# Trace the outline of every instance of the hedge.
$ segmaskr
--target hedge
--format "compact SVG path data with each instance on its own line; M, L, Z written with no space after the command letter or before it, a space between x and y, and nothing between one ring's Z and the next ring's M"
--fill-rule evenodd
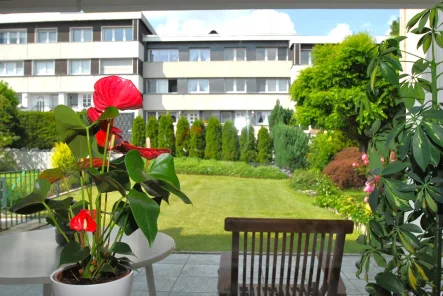
M158 121L155 117L151 116L152 117L149 117L146 129L146 137L150 139L150 147L153 148L158 148L158 131L159 125Z
M302 129L297 127L280 124L274 127L272 131L272 135L274 143L275 162L279 167L293 170L306 167L307 163L307 156L309 147L308 138Z
M56 133L55 124L54 112L25 111L19 111L19 115L20 125L23 130L22 138L14 144L14 148L26 148L30 149L34 148L43 149L52 149L57 141Z
M189 155L190 135L190 128L189 123L187 118L183 116L181 116L179 120L178 119L176 134L176 156L178 157L187 156Z
M131 143L136 146L142 147L146 147L146 128L145 123L142 117L137 117L133 122L132 126L132 130Z
M174 161L177 173L195 175L208 175L229 176L249 178L270 179L284 179L289 178L280 169L270 166L263 166L255 167L242 162L221 161L213 160L206 160L195 158L175 158Z
M204 157L205 145L205 127L203 121L197 120L195 120L192 125L190 135L191 133L190 146L190 151L189 156L192 157L202 158Z
M271 162L272 158L272 141L269 134L268 129L264 127L261 127L258 134L258 139L257 143L258 149L258 154L257 159L260 164L268 164Z
M175 156L175 136L173 122L171 115L168 113L165 115L161 116L159 123L158 136L158 148L167 148L171 149L171 154Z
M249 163L255 163L257 160L257 156L256 141L254 133L254 129L252 125L245 127L244 127L241 132L240 141L240 160Z
M222 159L226 161L238 161L240 153L239 152L240 148L239 144L238 131L233 122L231 121L226 121L223 127L222 132Z
M205 153L205 159L214 159L219 160L221 159L222 141L222 127L220 122L217 117L212 116L209 120L208 125L206 129L206 134L205 138L206 142Z

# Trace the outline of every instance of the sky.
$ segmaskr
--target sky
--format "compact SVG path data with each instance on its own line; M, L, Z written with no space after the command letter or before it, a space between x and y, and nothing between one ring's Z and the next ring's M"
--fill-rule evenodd
M308 36L320 36L331 35L340 38L358 32L365 31L374 36L381 36L389 34L389 24L399 16L399 10L315 10L299 9L297 10L232 10L210 11L165 11L145 12L146 17L159 35L196 35L209 33L213 29L222 34L236 35L241 34L294 34Z

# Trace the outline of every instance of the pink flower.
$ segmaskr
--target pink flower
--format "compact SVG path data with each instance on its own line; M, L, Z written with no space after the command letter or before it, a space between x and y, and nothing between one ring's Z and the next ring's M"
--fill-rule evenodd
M363 154L362 157L362 161L364 161L368 160L368 155L367 154Z
M380 176L376 175L375 174L373 181L374 179L374 183L378 183L380 180Z
M363 191L367 193L371 193L373 192L375 188L375 184L371 184L370 182L366 182L366 184L364 185L366 185Z
M391 151L390 154L390 162L394 162L394 161L398 160L396 153L393 151Z
M369 202L369 196L367 196L364 198L364 202L367 203Z
M357 167L359 165L355 162L353 162L352 165L352 167Z
M369 165L370 161L369 163L369 160L365 159L367 160L364 160L364 164L367 165Z

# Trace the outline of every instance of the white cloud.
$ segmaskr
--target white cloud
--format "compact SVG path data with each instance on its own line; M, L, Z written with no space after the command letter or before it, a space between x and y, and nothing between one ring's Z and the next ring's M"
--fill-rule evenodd
M388 27L385 33L385 35L390 35L391 30L390 25L391 27L392 22L396 21L400 18L399 17L398 15L391 15L391 17L389 19L387 23Z
M339 39L339 40L343 40L346 36L351 35L352 35L352 32L350 28L349 24L343 23L339 24L337 24L337 26L329 32L328 36Z
M147 19L154 25L155 29L159 35L187 35L191 34L195 35L204 34L208 34L211 30L215 30L221 34L235 35L240 34L295 34L294 24L288 14L274 10L232 10L228 11L183 11L161 12L145 12Z

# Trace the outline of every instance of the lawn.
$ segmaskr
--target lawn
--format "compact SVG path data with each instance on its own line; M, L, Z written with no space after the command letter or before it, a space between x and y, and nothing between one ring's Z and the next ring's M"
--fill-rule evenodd
M224 231L224 217L230 217L301 218L324 219L340 219L340 217L325 209L319 208L312 205L312 197L293 191L289 186L287 180L249 179L232 177L180 175L182 190L191 198L193 205L185 205L178 198L171 196L169 205L165 203L161 205L161 214L159 218L159 230L172 236L176 242L176 251L223 251L230 250L231 239L230 234ZM356 242L357 234L347 236L345 252L354 253L363 250ZM116 200L117 195L110 195L109 200ZM76 192L76 198L79 198L80 194Z

